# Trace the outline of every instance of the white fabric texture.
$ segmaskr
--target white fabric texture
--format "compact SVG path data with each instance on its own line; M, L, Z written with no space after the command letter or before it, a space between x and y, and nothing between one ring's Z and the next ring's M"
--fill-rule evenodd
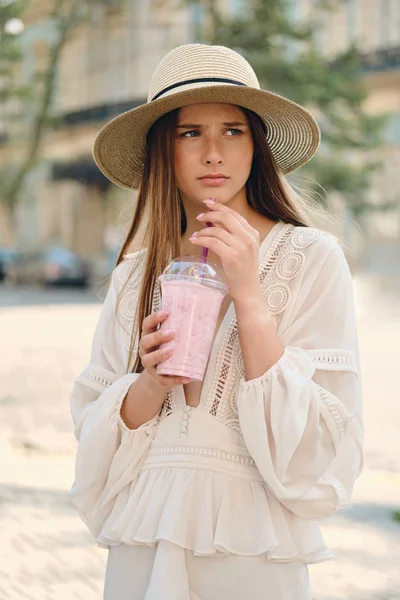
M362 466L362 410L360 369L352 281L344 254L336 239L322 231L278 222L260 246L260 281L269 308L285 350L280 360L260 378L246 382L233 303L229 308L214 340L198 408L186 407L183 386L173 388L158 416L136 430L128 430L120 416L120 405L136 374L126 373L129 341L147 251L126 256L114 272L94 336L90 362L75 382L71 398L71 407L78 444L75 481L71 498L97 543L104 547L126 546L159 549L146 600L165 596L157 596L157 582L167 568L172 583L185 563L178 549L202 558L261 557L272 563L320 562L332 557L323 540L317 521L346 506ZM189 587L174 597L189 600L193 591ZM159 289L152 308L160 307ZM164 548L174 548L169 557ZM181 557L170 564L173 554ZM114 318L119 295L117 319Z
M196 557L191 552L161 541L158 549L141 546L133 547L122 545L111 548L107 563L104 600L141 600L152 593L150 585L154 563L161 553L166 556L165 560L173 566L178 563L180 567L172 593L168 583L170 579L170 570L164 569L167 580L154 582L159 590L167 590L155 597L164 600L222 600L241 600L248 598L256 600L311 600L311 594L307 564L297 561L283 564L266 560L265 554L250 558L234 555L221 558ZM180 593L182 589L190 589L189 595Z

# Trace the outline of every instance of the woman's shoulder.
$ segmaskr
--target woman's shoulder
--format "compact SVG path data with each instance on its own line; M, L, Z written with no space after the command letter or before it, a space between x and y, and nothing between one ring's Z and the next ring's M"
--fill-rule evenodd
M304 272L300 278L303 284L306 281L327 281L334 277L342 277L347 280L351 275L349 265L343 245L338 237L332 233L322 229L314 227L307 227L295 226L287 243L285 252L282 254L286 256L286 264L296 263L297 267ZM280 260L285 260L283 255Z
M334 271L349 272L349 267L346 257L339 239L333 234L320 228L307 226L298 226L291 224L286 224L281 230L280 239L277 243L279 248L273 249L273 257L272 266L268 260L267 271L271 271L270 275L276 284L282 284L278 287L292 288L308 280L318 278L327 278Z
M346 262L344 250L339 238L332 233L316 227L292 226L292 231L286 244L286 251L291 250L299 253L303 255L307 262L320 265L327 260L342 261Z

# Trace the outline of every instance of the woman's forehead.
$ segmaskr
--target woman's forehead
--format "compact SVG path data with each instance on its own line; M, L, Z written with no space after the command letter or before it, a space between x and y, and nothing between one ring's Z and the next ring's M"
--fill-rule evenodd
M190 118L191 120L195 118L199 119L204 118L218 117L224 120L240 117L243 118L244 114L243 109L236 105L224 103L201 103L197 104L189 105L179 108L178 120L186 119Z

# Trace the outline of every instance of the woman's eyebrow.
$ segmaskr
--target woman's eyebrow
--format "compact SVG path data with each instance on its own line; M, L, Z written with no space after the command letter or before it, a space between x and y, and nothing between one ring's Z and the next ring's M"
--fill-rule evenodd
M193 124L180 124L182 125L178 125L175 127L182 129L182 128L189 129L191 128L196 129L207 128L208 126L207 125ZM243 122L225 122L221 125L228 127L247 126L247 123Z
M236 121L238 122L227 122L223 123L224 126L231 127L243 126L247 126L247 123L243 122L242 122Z
M183 128L187 129L191 128L195 129L194 128L198 129L203 127L202 125L198 124L184 124L180 125L177 125L176 128Z

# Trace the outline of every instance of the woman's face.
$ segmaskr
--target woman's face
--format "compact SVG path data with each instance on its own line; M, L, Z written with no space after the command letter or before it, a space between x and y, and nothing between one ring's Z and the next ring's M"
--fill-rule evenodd
M245 185L250 173L253 156L253 142L248 122L244 113L238 106L219 103L209 103L186 106L179 110L177 121L175 145L175 171L178 187L183 198L200 203L208 197L215 197L218 202L226 203L241 195L245 198Z

